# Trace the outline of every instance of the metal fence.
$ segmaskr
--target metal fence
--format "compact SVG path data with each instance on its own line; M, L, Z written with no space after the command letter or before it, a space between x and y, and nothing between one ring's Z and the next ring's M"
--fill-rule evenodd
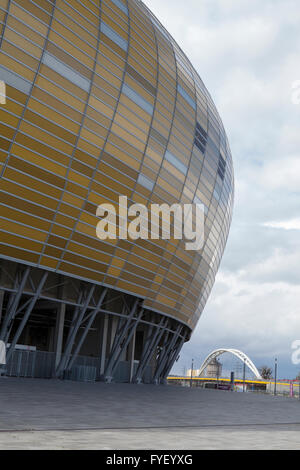
M44 378L50 378L54 376L55 366L55 353L53 352L19 350L15 349L12 354L6 365L3 369L4 374L8 376L17 377ZM96 381L97 369L99 362L99 358L81 356L77 356L73 366L65 378L72 380L83 381Z
M22 350L15 349L12 354L6 365L2 367L2 371L6 376L17 377L40 378L53 378L55 369L55 352L38 351ZM69 380L88 382L94 382L100 379L100 357L77 356L71 369L64 374L64 379ZM126 361L120 361L114 373L114 380L117 382L129 382L130 378L130 363ZM144 378L145 383L151 383L152 371L150 365L145 369ZM135 362L133 372L135 372L138 365Z
M54 369L54 365L55 357L54 353L38 351L14 350L14 351L10 358L5 367L5 375L9 376L20 377L47 378L52 377Z

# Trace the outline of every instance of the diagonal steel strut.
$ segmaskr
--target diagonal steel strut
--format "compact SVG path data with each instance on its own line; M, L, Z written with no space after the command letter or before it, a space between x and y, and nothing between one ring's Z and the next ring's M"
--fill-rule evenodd
M169 355L172 350L175 343L183 327L182 325L178 325L177 329L176 330L173 334L173 336L171 340L167 346L166 347L159 359L155 373L153 379L154 383L158 383L162 371L165 366L168 359Z
M18 340L25 326L38 298L39 298L41 292L48 276L48 272L47 271L43 273L43 274L40 281L36 291L29 304L24 314L20 324L16 332L12 341L9 349L7 353L7 361L9 360L14 350Z
M167 325L169 319L161 319L160 323L157 326L152 336L148 342L146 341L144 349L137 369L134 377L132 382L141 383L144 372L148 363L150 359L153 355L159 343L164 332L164 329Z
M9 307L4 319L0 334L0 340L7 342L9 338L8 338L10 330L11 325L15 317L17 308L20 300L28 278L30 271L30 267L28 266L23 273L22 278L17 291L14 296L12 296L9 302Z
M141 318L145 310L141 309L136 319L132 324L129 330L129 331L128 335L126 339L121 345L119 352L116 357L114 363L111 368L111 376L112 376L117 366L121 356L122 352L126 349L130 342L135 332Z
M88 316L89 317L88 322L85 327L80 339L72 355L72 356L66 365L66 370L70 370L71 369L76 358L79 353L83 343L88 333L90 328L93 323L95 318L99 311L103 302L105 296L108 290L106 287L101 294L98 302L96 306Z
M134 324L137 320L133 320L135 314L138 306L139 299L136 299L126 321L122 323L120 328L116 333L113 349L112 350L105 369L104 376L107 380L111 380L112 368L114 366L115 360L119 353L121 347L121 343L125 340L126 335L129 329L132 325L132 320Z
M178 357L186 338L186 333L182 338L178 338L177 343L174 347L173 353L170 354L169 359L164 369L161 374L161 377L164 381L168 375L175 361Z
M55 373L58 378L65 369L70 357L76 336L81 323L87 309L96 286L92 285L88 293L82 306L75 309L74 318L71 326L69 332L68 338L66 343L65 350L60 361Z

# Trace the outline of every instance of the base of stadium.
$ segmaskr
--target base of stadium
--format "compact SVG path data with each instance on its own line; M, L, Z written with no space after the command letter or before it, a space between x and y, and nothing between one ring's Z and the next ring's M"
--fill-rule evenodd
M189 339L191 331L187 326L168 316L143 308L143 299L111 288L68 276L7 260L1 259L0 266L0 338L7 346L6 365L0 366L1 375L20 377L57 378L81 381L92 381L147 383L164 383L185 341Z

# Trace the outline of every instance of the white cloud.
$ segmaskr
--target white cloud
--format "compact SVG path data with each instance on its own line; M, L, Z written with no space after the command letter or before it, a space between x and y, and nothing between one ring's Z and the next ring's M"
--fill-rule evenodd
M255 285L255 290L257 291L258 286L265 285L267 282L277 288L277 282L283 282L289 285L294 284L300 286L300 250L296 248L287 250L283 243L283 247L276 247L273 251L271 255L265 257L254 263L246 265L248 266L239 272L239 280L247 281ZM299 318L299 328L300 326L300 316Z
M298 219L294 219L282 221L265 222L262 226L280 229L289 230L300 230L300 218Z
M300 150L298 155L287 157L283 156L272 161L266 162L261 170L257 176L259 181L261 185L268 189L277 190L283 190L284 195L284 190L288 192L289 191L295 191L299 192L300 188Z
M248 60L256 59L266 54L276 38L278 31L278 27L276 23L270 19L267 20L257 16L247 18L243 18L238 21L233 20L222 23L216 23L206 26L202 20L199 25L195 19L195 24L186 27L185 40L190 52L194 54L200 51L203 58L202 51L204 52L204 58L209 61L214 60L223 60L230 54L229 61L236 60L243 63Z

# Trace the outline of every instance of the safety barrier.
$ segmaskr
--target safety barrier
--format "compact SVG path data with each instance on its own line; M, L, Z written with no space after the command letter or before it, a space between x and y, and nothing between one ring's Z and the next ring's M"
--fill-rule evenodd
M55 352L38 351L15 349L9 359L6 365L2 367L2 374L13 377L44 378L53 378L55 369ZM100 358L96 357L82 356L78 355L75 360L71 369L64 374L64 379L78 381L89 382L93 382L100 379ZM114 373L114 380L117 382L129 382L130 378L130 363L126 361L120 361ZM150 383L152 378L152 371L150 366L147 366L144 373L144 383ZM134 374L139 363L134 363L133 374Z

